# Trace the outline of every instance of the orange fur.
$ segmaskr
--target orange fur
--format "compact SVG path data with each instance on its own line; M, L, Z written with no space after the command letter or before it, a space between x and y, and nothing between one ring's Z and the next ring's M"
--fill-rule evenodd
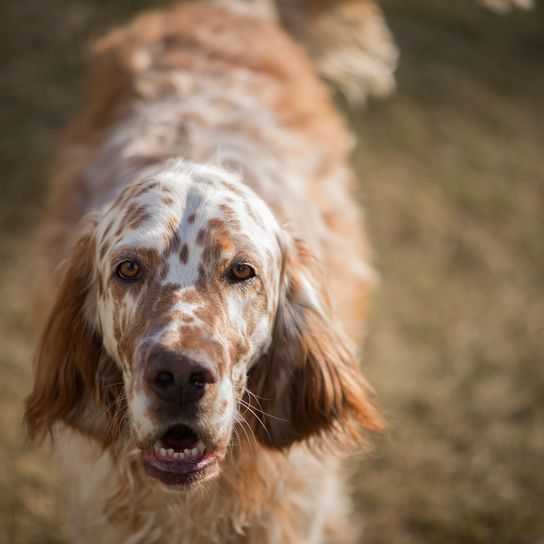
M262 400L257 407L267 413L262 418L263 425L255 427L256 436L268 447L281 449L312 437L335 436L338 440L336 447L351 440L361 438L359 426L370 431L382 431L382 422L368 398L367 386L359 371L354 349L347 337L343 333L331 307L323 273L314 257L301 240L296 240L292 246L284 250L284 286L276 318L274 338L271 350L256 367L251 377L250 388ZM321 307L316 307L304 283L309 281L319 294Z
M50 431L56 422L62 421L98 439L106 445L110 444L116 437L118 430L115 420L121 412L122 404L115 402L122 388L118 384L121 379L119 371L104 350L99 333L90 324L85 314L90 313L88 292L96 287L92 278L93 260L90 245L92 235L90 229L91 223L85 230L72 252L54 305L49 315L36 352L34 387L26 400L25 419L30 437L37 438Z

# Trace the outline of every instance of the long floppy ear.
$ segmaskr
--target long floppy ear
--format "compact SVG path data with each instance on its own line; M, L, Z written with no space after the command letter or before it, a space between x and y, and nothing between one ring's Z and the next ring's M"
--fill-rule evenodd
M50 312L38 346L35 358L35 373L33 389L26 400L24 416L29 436L38 439L51 430L54 424L61 421L78 430L99 439L106 445L112 442L120 426L115 424L120 408L114 400L121 396L122 382L121 372L104 350L100 337L89 315L94 310L92 301L95 288L93 265L94 258L92 230L88 229L82 236L73 249L54 305Z
M300 240L295 240L285 248L282 284L273 340L270 350L252 370L250 375L249 388L259 400L260 423L255 426L256 437L265 445L275 449L287 448L293 443L314 437L359 440L363 430L382 431L383 423L369 399L369 389L358 367L354 349L332 312L324 276L313 256Z

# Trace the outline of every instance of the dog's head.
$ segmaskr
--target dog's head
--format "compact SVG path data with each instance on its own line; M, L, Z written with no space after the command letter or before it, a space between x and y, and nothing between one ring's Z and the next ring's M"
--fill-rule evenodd
M85 228L67 263L64 279L38 348L34 389L27 401L26 420L32 434L49 429L58 419L108 444L133 440L140 447L147 474L169 485L190 485L218 473L236 425L248 424L257 440L268 448L283 449L296 442L329 434L355 435L360 427L379 428L379 420L368 401L365 386L351 348L332 313L324 281L316 262L304 245L279 226L266 204L231 174L206 167L173 162L154 177L128 185L108 211Z

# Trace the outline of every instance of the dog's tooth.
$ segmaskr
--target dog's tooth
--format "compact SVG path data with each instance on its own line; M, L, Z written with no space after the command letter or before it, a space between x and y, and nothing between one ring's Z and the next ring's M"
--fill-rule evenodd
M179 459L179 457L180 453L178 452L174 452L173 456L175 459Z
M199 452L198 448L194 447L191 451L192 456L195 457L199 454Z
M187 449L184 450L184 455L186 458L191 457L191 450Z
M181 452L177 452L178 458L181 460L185 459L185 455L184 452L180 451Z
M199 453L200 453L204 452L205 448L205 446L203 442L201 441L199 441L196 447Z
M166 452L169 457L173 457L174 451L173 449L168 449L167 452Z
M159 451L161 457L165 457L166 456L166 452L165 448L163 448L161 447Z

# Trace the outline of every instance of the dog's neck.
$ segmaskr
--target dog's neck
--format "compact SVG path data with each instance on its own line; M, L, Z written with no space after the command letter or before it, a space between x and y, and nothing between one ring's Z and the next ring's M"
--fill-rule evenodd
M106 477L109 494L100 517L119 531L119 536L129 527L132 534L141 534L144 542L161 541L161 535L168 535L169 540L184 543L189 536L191 544L204 543L221 543L234 541L271 542L271 534L277 534L280 542L287 542L285 535L300 535L315 515L315 506L306 502L320 491L327 479L326 458L320 459L314 455L309 455L305 447L297 446L285 453L265 449L254 441L249 442L238 428L239 439L233 438L233 445L224 462L221 474L201 487L189 490L167 489L144 474L138 449L130 446L116 447L101 453L95 464L110 467ZM308 481L308 469L313 463L316 478ZM284 495L288 489L289 502L284 501ZM283 527L277 526L278 520L282 520ZM309 487L313 488L309 495Z

